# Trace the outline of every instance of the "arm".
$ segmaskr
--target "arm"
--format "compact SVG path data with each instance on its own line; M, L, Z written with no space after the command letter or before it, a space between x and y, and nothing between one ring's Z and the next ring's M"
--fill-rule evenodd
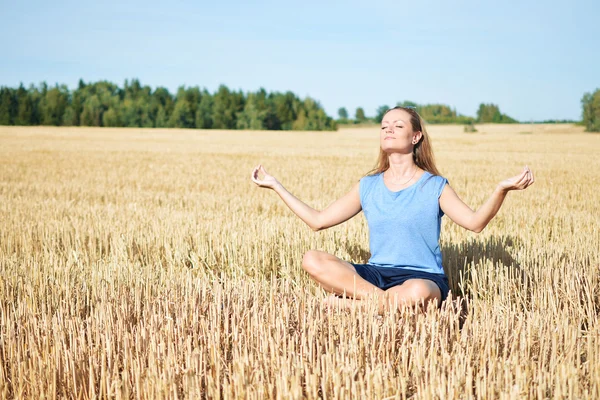
M290 209L308 225L314 231L320 231L339 224L348 220L360 212L362 208L360 203L359 190L359 183L356 183L348 193L334 202L322 211L318 211L310 207L295 197L289 192L279 183L274 189Z
M464 228L472 231L478 233L482 231L498 212L507 194L511 190L523 190L534 182L533 173L526 167L521 174L503 181L498 185L488 200L475 212L461 200L451 187L448 184L443 190L439 200L440 207L445 214L453 221Z
M341 198L330 205L323 211L317 211L299 200L283 187L283 185L272 176L268 174L261 164L252 171L251 180L261 187L273 189L282 199L287 206L314 231L322 230L339 224L349 219L361 211L360 197L359 192L359 183L356 183L349 192ZM265 174L264 178L259 179L258 174L260 170Z
M497 187L489 199L476 211L474 211L460 199L448 183L440 196L439 203L442 210L453 222L464 228L477 233L481 232L489 222L496 214L500 208L504 200L507 193Z

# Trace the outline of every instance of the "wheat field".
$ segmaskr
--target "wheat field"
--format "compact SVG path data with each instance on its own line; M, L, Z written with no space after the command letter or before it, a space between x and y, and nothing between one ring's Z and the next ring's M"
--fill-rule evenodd
M377 128L346 129L333 132L218 131L42 127L0 127L0 398L71 398L352 399L522 399L600 398L600 189L600 136L571 125L477 125L477 133L464 133L462 126L429 126L438 167L462 199L475 210L489 197L497 183L520 172L525 163L535 172L536 183L524 191L510 192L498 214L480 234L469 232L443 217L440 243L452 294L441 309L416 314L409 310L377 316L374 309L335 310L320 305L326 295L301 268L302 255L311 248L326 251L348 261L363 263L369 259L367 224L362 213L343 224L315 233L287 208L274 191L257 187L250 179L251 170L260 163L296 197L320 210L344 194L375 164L379 143Z

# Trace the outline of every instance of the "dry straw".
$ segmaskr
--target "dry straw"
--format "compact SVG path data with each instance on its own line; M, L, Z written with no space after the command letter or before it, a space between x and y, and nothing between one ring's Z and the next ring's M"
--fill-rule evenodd
M415 315L408 310L378 317L372 309L344 311L322 308L324 295L301 269L302 254L311 249L325 250L351 262L367 262L368 234L363 214L339 226L315 234L290 212L274 193L255 187L249 178L252 167L261 162L295 195L320 210L346 192L374 163L377 153L377 131L363 129L321 133L175 131L0 127L0 398L321 398L325 399L436 398L600 398L600 333L598 329L600 244L600 137L581 133L580 128L562 125L511 127L478 125L476 134L464 135L462 126L430 128L439 168L467 204L476 209L500 180L516 174L525 163L536 172L536 183L525 192L511 192L495 220L479 235L466 231L444 218L441 245L453 295L442 309Z

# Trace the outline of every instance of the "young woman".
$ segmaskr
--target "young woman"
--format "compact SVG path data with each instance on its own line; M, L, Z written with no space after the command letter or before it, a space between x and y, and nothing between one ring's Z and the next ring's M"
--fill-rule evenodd
M303 255L302 266L321 287L333 293L323 301L329 305L337 303L346 307L369 298L375 298L381 314L389 307L423 307L432 303L440 306L449 293L448 281L443 268L439 242L441 218L444 214L463 228L479 233L497 213L508 191L525 189L534 182L533 172L526 166L520 174L499 183L490 198L475 212L459 198L446 179L440 175L435 165L431 144L422 119L412 107L395 107L385 113L381 122L380 137L380 153L376 167L356 183L349 192L322 211L317 211L296 198L260 165L253 170L251 178L258 186L273 189L293 212L316 232L343 223L363 210L368 223L371 257L366 264L354 264L322 251L310 250ZM261 180L258 175L259 171L265 174ZM348 298L337 297L345 294Z

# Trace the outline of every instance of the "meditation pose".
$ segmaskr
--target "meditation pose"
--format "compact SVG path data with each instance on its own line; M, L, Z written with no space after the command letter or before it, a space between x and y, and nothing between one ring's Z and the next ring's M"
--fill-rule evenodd
M291 210L315 232L343 223L363 210L368 224L371 257L366 264L350 263L324 251L310 250L303 255L302 268L323 288L332 294L323 301L328 305L336 304L347 307L370 299L376 301L379 314L389 308L414 307L421 310L433 303L438 308L449 294L448 280L443 268L439 243L441 219L444 214L461 227L480 233L497 213L509 191L525 189L534 182L533 172L526 166L519 175L499 182L491 197L475 212L459 198L446 179L440 175L435 165L431 143L423 121L414 108L400 106L388 110L382 118L379 137L380 152L376 167L360 179L349 192L322 211L315 210L295 197L260 164L252 171L251 179L260 187L273 189ZM259 178L259 171L265 175Z

